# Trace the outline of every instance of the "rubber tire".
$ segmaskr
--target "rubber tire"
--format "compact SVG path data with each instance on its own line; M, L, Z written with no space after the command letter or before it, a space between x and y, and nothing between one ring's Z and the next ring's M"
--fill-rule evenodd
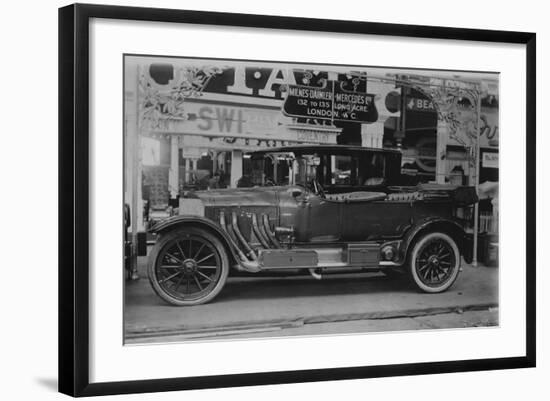
M409 277L415 286L420 290L427 293L440 293L445 291L451 287L456 280L460 271L461 257L459 249L455 241L448 235L442 232L432 232L422 236L416 241L410 254L408 265ZM435 238L445 239L451 247L454 253L455 261L454 271L449 279L439 287L432 287L425 284L419 278L415 268L415 261L418 253L425 243L434 239Z
M188 227L169 231L161 236L156 242L149 257L148 264L148 274L149 280L153 289L158 296L170 304L177 306L192 306L206 303L212 300L222 290L227 278L229 270L229 260L224 246L218 238L207 231L203 229L195 227ZM190 234L202 237L208 241L214 246L218 253L222 264L220 278L212 290L207 294L199 299L191 300L183 300L175 298L163 290L158 281L156 275L155 268L158 256L165 245L172 240L187 234Z

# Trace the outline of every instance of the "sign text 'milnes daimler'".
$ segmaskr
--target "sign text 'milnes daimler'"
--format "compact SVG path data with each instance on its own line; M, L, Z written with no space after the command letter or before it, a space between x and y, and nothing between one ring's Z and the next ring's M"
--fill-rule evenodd
M289 94L298 97L308 99L319 99L332 100L332 92L325 91L320 89L311 88L289 87Z
M289 87L289 95L307 99L316 99L333 100L333 94L333 93L325 90L319 89L311 88ZM362 105L368 103L365 95L361 94L335 93L334 98L337 102L349 102Z

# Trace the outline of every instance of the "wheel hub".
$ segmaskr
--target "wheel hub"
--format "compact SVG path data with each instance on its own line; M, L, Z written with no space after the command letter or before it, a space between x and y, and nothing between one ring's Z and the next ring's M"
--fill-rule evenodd
M183 261L182 265L183 269L186 274L193 274L196 270L197 266L195 261L192 259L187 259Z
M440 262L438 257L435 255L433 255L429 257L428 261L431 265L435 266L439 266Z

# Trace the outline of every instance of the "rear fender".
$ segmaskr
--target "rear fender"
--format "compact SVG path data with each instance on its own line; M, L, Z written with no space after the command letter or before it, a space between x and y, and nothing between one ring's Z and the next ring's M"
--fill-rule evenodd
M463 228L459 223L451 220L440 218L429 218L414 226L406 235L403 240L401 249L403 261L405 262L411 248L417 239L425 233L434 232L443 232L451 236L455 241L461 253L465 258L468 263L471 258L472 251L466 246L469 244L468 237Z
M159 234L160 236L169 231L186 227L198 227L206 230L219 238L224 245L233 264L238 263L240 264L240 260L235 250L231 244L231 240L226 232L223 231L220 227L210 220L200 216L182 215L178 215L170 217L159 222L149 229L150 232Z

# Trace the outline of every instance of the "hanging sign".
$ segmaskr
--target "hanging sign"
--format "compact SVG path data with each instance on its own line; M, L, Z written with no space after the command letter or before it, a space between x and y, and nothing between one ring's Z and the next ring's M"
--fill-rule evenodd
M487 168L498 168L499 166L499 155L498 153L488 152L483 152L482 155L482 167Z
M283 113L289 116L302 118L325 119L336 121L367 123L375 122L378 118L378 114L374 102L374 95L368 94L364 92L353 92L342 89L340 83L335 81L327 81L327 85L323 87L314 87L298 85L288 85L287 91L287 95L283 104Z
M416 111L435 112L435 108L433 102L427 99L423 99L414 97L407 97L406 104L406 108L407 110Z

